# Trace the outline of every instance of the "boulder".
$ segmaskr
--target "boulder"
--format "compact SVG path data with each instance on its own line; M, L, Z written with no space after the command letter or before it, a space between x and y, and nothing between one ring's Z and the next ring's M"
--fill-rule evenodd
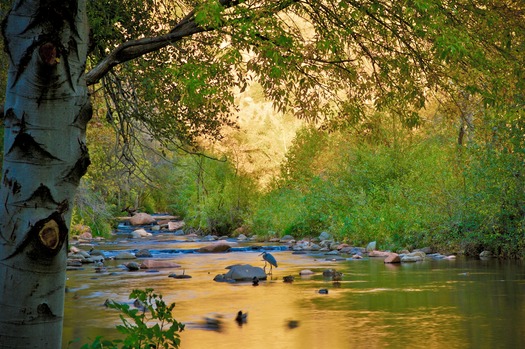
M237 281L252 281L255 276L260 280L265 280L267 276L263 269L259 267L256 267L246 264L242 265L237 265L231 266L228 272L224 275L225 279L231 279Z
M339 243L334 241L335 242L329 243L331 244L327 247L331 250L339 250L339 245L340 245Z
M77 254L81 255L85 258L89 258L90 257L90 253L87 253L89 252L83 250L79 250Z
M331 245L330 244L334 242L333 240L322 240L321 242L320 240L319 246L320 244L321 248L327 248Z
M185 222L183 221L172 221L168 222L168 230L171 231L175 231L180 230L183 226L184 228Z
M247 236L241 233L241 234L238 235L237 240L242 241L244 241L248 239Z
M148 258L152 257L152 256L151 252L147 249L142 249L135 253L135 256L138 258Z
M146 213L138 213L134 215L129 219L130 224L134 226L143 225L148 225L153 223L157 221L150 215Z
M92 234L89 232L85 232L79 235L79 239L86 240L92 240L93 238Z
M174 262L167 260L145 260L141 263L140 268L143 269L151 269L170 268L178 268L182 267L178 264Z
M322 247L317 244L313 243L312 243L309 248L309 250L314 251L319 251L321 248Z
M352 247L349 251L348 253L351 254L357 254L361 255L366 252L366 249L362 247Z
M284 243L290 242L294 241L294 237L290 235L285 235L281 238L280 238L279 242Z
M318 236L320 237L318 237L320 241L329 240L333 239L332 238L332 237L329 233L325 232L323 232Z
M75 253L77 254L70 254L68 255L68 259L83 261L87 258L83 255L79 253Z
M152 236L152 234L146 231L146 230L142 228L140 229L135 230L128 236L131 238L142 238Z
M428 247L424 247L419 249L415 249L414 252L418 252L418 251L422 252L426 254L431 254L433 253L432 248L427 246Z
M202 247L198 249L197 248L197 252L202 253L221 253L228 252L231 248L231 246L227 243L223 241L218 241L220 242L213 243Z
M348 244L344 243L342 243L338 245L336 249L342 252L347 251L351 248Z
M75 254L79 252L81 250L75 246L71 246L70 249L69 249L72 254Z
M70 258L68 258L67 261L67 266L70 267L81 267L82 265L82 260Z
M492 258L493 256L492 252L490 251L485 250L483 251L479 254L480 259L481 258Z
M387 252L374 250L372 252L371 250L368 254L369 257L386 257L388 256L390 252Z
M128 270L131 271L138 271L140 268L139 264L135 262L130 262L125 265Z
M104 261L104 257L99 255L93 255L95 256L91 256L85 259L85 263L103 263Z
M104 252L105 251L97 250L99 249L94 249L89 252L91 256L101 256L105 258L106 258L106 256Z
M369 252L376 250L376 241L373 241L369 243L366 248L366 251Z
M131 259L135 259L136 257L133 253L127 252L120 252L122 253L118 253L114 258L116 260L122 260Z
M416 251L408 254L404 254L400 255L401 259L401 262L417 262L422 261L425 259L426 255L424 252L420 251Z
M300 275L305 276L309 275L313 275L315 273L311 270L307 269L304 269L300 271L299 274Z
M418 255L405 255L401 257L401 262L405 263L410 262L416 262L423 261L424 259L424 258Z
M423 258L423 260L426 256L426 253L420 250L416 250L413 252L408 254L408 256L418 256Z
M385 258L384 263L401 263L401 259L399 255L396 253L391 253Z

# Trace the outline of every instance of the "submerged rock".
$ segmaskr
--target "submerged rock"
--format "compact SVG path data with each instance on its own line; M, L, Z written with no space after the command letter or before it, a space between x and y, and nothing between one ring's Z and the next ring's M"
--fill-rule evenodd
M131 259L135 259L136 257L133 253L127 252L120 252L113 258L116 260L122 260Z
M143 269L150 269L169 268L179 268L182 266L174 262L167 260L155 260L151 259L149 260L145 260L141 263L140 267Z

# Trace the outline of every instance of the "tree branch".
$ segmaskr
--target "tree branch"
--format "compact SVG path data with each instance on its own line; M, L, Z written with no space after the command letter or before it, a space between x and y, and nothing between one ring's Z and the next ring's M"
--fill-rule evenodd
M119 46L100 62L90 71L86 75L86 82L88 86L96 83L110 71L115 66L142 56L148 53L153 52L179 41L186 37L199 33L218 29L211 27L207 28L199 26L195 21L196 8L186 16L167 34L155 37L152 37L129 41L124 43ZM277 3L270 13L275 13L284 9L299 1L300 0L285 0ZM225 8L230 8L238 5L243 2L239 0L219 0L219 3Z
M145 38L126 42L120 45L99 63L99 64L86 74L86 82L88 86L96 83L111 70L114 66L142 56L148 53L156 51L182 39L191 35L209 30L198 26L194 21L193 12L189 15L191 18L185 17L170 33L156 37Z
M142 56L148 53L156 51L192 35L203 32L213 30L216 28L204 28L198 25L195 21L195 14L196 10L194 9L187 15L167 34L159 36L128 41L120 45L86 74L86 82L88 86L96 83L110 71L115 66ZM219 0L220 4L226 8L240 4L238 0Z

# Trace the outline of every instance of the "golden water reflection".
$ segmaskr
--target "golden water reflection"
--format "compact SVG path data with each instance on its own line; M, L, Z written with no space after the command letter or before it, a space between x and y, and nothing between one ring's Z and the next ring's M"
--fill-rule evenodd
M175 317L188 325L181 335L183 349L277 348L282 349L328 348L492 348L501 347L512 348L525 347L525 336L521 333L525 326L525 273L521 264L493 262L489 264L479 261L433 261L393 267L384 265L381 260L346 261L340 262L325 261L321 256L294 255L289 252L272 252L280 264L274 271L273 279L254 287L251 283L237 284L218 283L213 281L214 275L226 272L225 266L238 263L263 265L257 253L244 252L213 255L181 254L172 258L193 278L180 280L167 277L173 270L156 273L126 272L110 275L98 275L88 268L83 271L68 272L68 286L71 291L67 295L64 343L74 338L81 338L80 343L101 334L114 338L114 326L119 323L118 314L101 306L106 298L126 302L130 289L150 287L163 294L167 302L176 302ZM339 288L322 277L322 269L335 268L345 273ZM204 317L222 316L221 332L203 328ZM239 310L249 313L247 323L240 326L233 320ZM301 269L311 269L318 272L313 276L302 278L298 276ZM282 282L283 275L297 275L292 284ZM329 294L318 294L320 288L328 288Z

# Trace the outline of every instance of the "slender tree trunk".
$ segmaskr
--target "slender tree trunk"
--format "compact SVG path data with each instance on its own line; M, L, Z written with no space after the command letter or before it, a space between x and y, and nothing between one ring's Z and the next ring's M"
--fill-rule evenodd
M62 334L67 243L73 198L80 179L90 163L85 142L85 128L92 115L84 75L88 43L88 33L85 0L17 0L2 25L5 44L10 61L4 114L5 130L3 176L1 184L0 229L0 348L61 348Z

